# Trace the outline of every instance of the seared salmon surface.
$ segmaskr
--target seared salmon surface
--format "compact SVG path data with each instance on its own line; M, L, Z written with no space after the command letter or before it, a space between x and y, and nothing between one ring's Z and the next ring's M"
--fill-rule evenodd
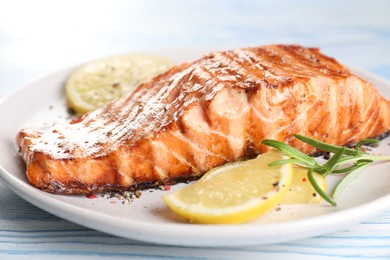
M269 45L260 47L244 48L212 53L192 62L186 62L171 69L138 87L133 93L113 101L102 108L78 118L66 124L58 124L48 127L23 129L18 134L16 140L26 165L27 176L32 185L46 192L68 194L87 194L95 192L133 190L197 179L210 169L224 163L252 158L270 149L260 143L265 139L276 139L287 143L310 155L317 151L292 137L297 133L337 145L350 145L366 138L373 138L387 132L390 127L390 102L380 96L373 85L354 75L334 59L321 54L318 48L306 48L294 45Z

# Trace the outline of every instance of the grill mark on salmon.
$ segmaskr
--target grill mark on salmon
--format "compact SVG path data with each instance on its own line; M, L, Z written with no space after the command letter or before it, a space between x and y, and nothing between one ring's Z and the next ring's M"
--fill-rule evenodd
M293 134L298 133L337 145L351 145L365 138L372 138L383 135L390 129L390 102L381 97L372 85L354 75L334 59L321 54L318 49L291 45L271 45L211 53L195 61L181 64L140 85L133 93L111 102L102 108L64 124L37 129L25 128L18 133L16 140L27 166L26 172L30 183L38 188L52 193L83 194L94 192L127 190L152 187L163 184L196 179L212 168L228 162L252 158L270 148L260 144L262 140L271 138L286 142L308 154L318 152L311 147L293 138Z
M158 149L164 153L160 153L160 155L163 154L163 155L168 154L171 156L180 163L184 164L183 165L186 169L190 169L199 170L198 168L184 157L178 153L171 150L170 149L167 145L160 141L156 142L155 141L155 145L159 147L161 149ZM165 156L162 156L160 157L164 159Z
M183 141L186 142L189 147L192 151L191 153L194 158L195 162L198 162L195 164L199 167L202 165L207 165L207 159L214 158L221 161L226 161L229 159L228 158L222 155L215 153L210 149L208 149L200 144L183 135L182 133L174 132L173 135Z

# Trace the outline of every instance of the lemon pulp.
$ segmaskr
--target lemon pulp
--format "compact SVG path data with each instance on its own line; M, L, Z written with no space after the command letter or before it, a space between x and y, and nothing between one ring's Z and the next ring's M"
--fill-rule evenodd
M303 167L297 166L293 166L293 177L291 185L282 200L280 204L309 204L320 203L322 200L322 198L315 190L308 179L307 174L308 169ZM314 173L314 177L316 181L323 190L326 190L326 182L324 178L320 174Z

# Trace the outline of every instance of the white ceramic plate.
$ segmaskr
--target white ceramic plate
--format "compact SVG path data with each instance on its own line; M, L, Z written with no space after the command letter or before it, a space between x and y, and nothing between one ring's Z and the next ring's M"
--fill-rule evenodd
M226 246L257 245L284 242L319 235L346 228L382 211L390 208L390 163L378 164L370 167L353 182L338 199L338 207L333 207L326 205L303 205L281 206L281 210L275 210L252 222L240 225L199 225L182 223L172 214L161 200L161 196L176 189L182 185L177 185L170 191L143 191L141 197L128 205L123 205L119 200L102 198L89 199L84 196L74 196L54 195L43 192L29 185L24 173L25 169L24 164L18 155L14 139L17 132L24 127L37 126L67 119L67 115L63 83L73 68L69 68L51 74L33 81L1 101L0 106L0 169L2 181L23 199L57 216L90 228L119 236L147 242L185 246ZM354 69L355 72L376 85L378 89L386 98L390 99L390 83L366 71ZM200 56L208 50L200 50L190 51L183 49L162 52L162 53L178 62ZM381 142L381 146L375 151L390 154L389 137ZM334 186L335 179L329 178L330 187Z

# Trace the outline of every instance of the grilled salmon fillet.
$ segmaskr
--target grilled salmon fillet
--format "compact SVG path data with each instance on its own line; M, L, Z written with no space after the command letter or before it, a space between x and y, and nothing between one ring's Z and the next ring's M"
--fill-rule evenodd
M133 93L116 100L97 110L63 125L58 125L37 129L23 129L18 134L16 140L26 164L27 176L32 185L47 192L67 194L85 194L96 192L132 190L196 179L212 168L228 162L251 158L270 149L260 143L265 139L276 139L287 143L308 154L315 152L313 148L293 138L293 134L297 133L338 145L349 145L366 138L373 138L387 132L390 127L390 102L380 96L373 85L354 75L334 59L321 54L318 48L306 48L294 45L270 45L258 47L239 49L212 53L192 62L187 62L173 68L138 87Z

